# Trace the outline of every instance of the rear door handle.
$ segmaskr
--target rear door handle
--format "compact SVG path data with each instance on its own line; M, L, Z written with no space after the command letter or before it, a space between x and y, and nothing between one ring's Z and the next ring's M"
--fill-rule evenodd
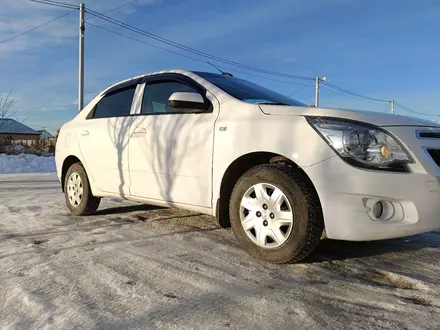
M146 129L144 128L138 128L134 130L134 134L138 135L143 134L147 133L146 132Z
M89 132L86 130L82 130L81 133L81 135L85 136L89 135Z

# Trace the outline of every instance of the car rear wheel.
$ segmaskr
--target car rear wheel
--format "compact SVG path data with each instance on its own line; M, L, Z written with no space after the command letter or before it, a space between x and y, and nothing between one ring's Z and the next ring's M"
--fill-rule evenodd
M64 188L65 197L66 203L70 211L73 215L80 216L92 214L98 209L100 202L100 198L94 197L91 191L89 181L83 165L80 163L74 163L68 170L65 177Z
M323 220L321 208L314 190L302 175L291 168L274 165L263 165L252 168L239 179L232 192L230 203L230 218L233 231L238 241L248 253L257 258L268 262L279 263L297 262L309 256L318 246L323 230Z

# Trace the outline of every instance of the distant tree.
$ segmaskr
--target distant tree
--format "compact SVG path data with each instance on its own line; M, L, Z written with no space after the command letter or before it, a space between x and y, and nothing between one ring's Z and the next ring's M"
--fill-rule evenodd
M4 120L9 118L16 114L12 109L17 102L16 100L11 99L11 91L10 91L5 95L7 96L0 95L0 128L2 128L5 124Z

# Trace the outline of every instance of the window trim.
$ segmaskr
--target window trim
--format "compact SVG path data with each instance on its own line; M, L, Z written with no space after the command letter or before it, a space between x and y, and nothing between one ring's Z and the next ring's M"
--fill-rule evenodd
M214 107L213 103L206 95L208 91L204 86L187 76L177 73L161 73L163 74L150 75L130 81L129 83L125 82L115 86L108 90L94 106L86 117L86 120L97 119L105 119L126 117L133 116L151 116L164 115L189 114L187 115L196 114L214 113ZM145 87L150 84L159 83L161 82L177 82L193 88L202 95L203 99L210 105L209 109L205 111L183 112L182 111L161 113L142 113L142 109ZM134 86L135 89L129 114L110 117L102 117L98 118L94 117L97 105L107 96L109 96L125 90L133 88ZM138 96L140 92L142 97L137 99Z
M137 85L133 98L132 105L130 112L130 115L136 115L141 114L143 100L145 88L145 83L143 83Z

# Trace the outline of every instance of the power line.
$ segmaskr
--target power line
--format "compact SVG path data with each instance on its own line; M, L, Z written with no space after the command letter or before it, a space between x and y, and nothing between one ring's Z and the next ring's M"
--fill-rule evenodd
M134 3L140 1L138 0L133 0L131 1L126 3L115 7L103 12L102 14L106 14L111 13L118 10L130 5ZM86 21L84 22L88 22L94 18L96 18L97 17L92 17L84 20Z
M308 87L310 87L312 85L313 81L307 85L305 85L301 88L300 88L292 93L288 95L289 97L295 94L296 94L301 91Z
M150 43L141 40L136 38L131 37L126 35L98 25L88 22L86 24L94 27L114 34L146 45L166 51L177 55L185 57L192 60L204 63L207 63L203 60L199 59L179 53L169 49Z
M201 59L189 56L157 45L150 43L144 41L115 31L89 22L87 22L87 25L103 30L108 32L128 39L134 41L156 48L172 53L176 55L184 57L194 61L206 64L206 61ZM293 82L275 79L268 77L257 75L252 74L239 70L233 69L234 74L236 72L241 74L248 75L254 77L268 80L287 84L292 85L297 85L307 87L311 85L309 84L307 85Z
M160 49L180 56L202 63L207 63L204 60L196 58L177 52L143 41L109 29L103 27L95 24L93 24L86 20L88 24L92 26L120 36L134 41L148 45L152 47ZM262 76L255 75L234 69L232 71L242 74L259 78L287 84L303 86L307 87L310 85L306 85L297 83L293 83L288 81L280 80ZM133 0L131 1L111 9L102 13L102 15L110 13L132 4L140 0Z
M295 83L290 81L281 80L263 76L253 74L238 70L234 68L233 70L232 68L232 72L236 72L241 74L250 76L254 77L268 80L276 82L278 82L291 85L306 86L310 86L308 85L299 83Z
M389 112L387 111L388 109L388 105L384 105L379 111L380 112Z
M381 102L385 102L388 104L392 101L387 100L369 97L364 95L349 91L338 86L323 81L322 83L327 86L342 94L346 94L351 96L360 98L365 99L370 101ZM394 104L404 110L411 113L424 116L437 117L437 115L429 114L414 110L395 101L394 100Z
M380 99L367 96L354 92L350 91L325 81L321 81L322 83L323 84L330 88L334 89L346 94L360 98L367 99L372 101L381 102L385 102L389 103L390 101L388 100Z
M439 115L429 114L425 113L414 110L397 102L395 102L395 106L396 105L402 109L408 111L408 112L424 116L436 117Z
M229 60L186 46L165 38L161 37L157 35L135 27L126 23L111 18L105 15L89 9L87 12L92 15L105 21L155 40L191 53L233 66L270 75L278 76L296 79L301 79L313 81L313 78L298 76L271 71ZM371 97L354 92L348 90L327 82L321 81L324 85L337 91L351 96L377 102L383 102L388 104L390 101L388 100ZM188 58L200 62L204 62L201 60L164 48L129 37L107 29L107 31L118 34L136 41ZM421 115L427 115L422 113L414 111L408 108L403 108L405 109ZM295 91L292 95L300 91L308 86L304 86L297 91ZM132 1L119 7L121 7L137 1ZM106 28L98 27L104 29Z
M313 82L315 78L294 75L272 71L244 64L226 59L186 46L133 26L100 13L93 10L87 9L86 11L96 17L130 31L142 35L160 42L180 49L184 51L188 52L223 63L230 66L238 67L249 70L270 75L295 79L309 80ZM363 99L378 102L384 102L388 103L391 101L371 97L347 90L336 85L323 81L321 83L339 93L344 94ZM90 23L87 24L138 42L181 56L200 62L205 62L205 61L149 43L128 36ZM37 3L72 9L74 11L79 9L79 7L71 4L52 0L28 0ZM20 36L40 28L66 16L72 12L70 12L54 19L10 38L0 41L0 44L14 39ZM397 102L394 103L402 109L415 114L426 116L431 116L435 117L438 115L434 115L420 112L407 107ZM139 0L133 0L109 10L103 13L109 13L120 9L138 1ZM305 85L290 95L297 93L310 85ZM272 80L271 78L256 76L260 78ZM241 73L250 75L247 73L241 72ZM281 81L280 82L288 83L289 82Z
M30 0L28 1L44 4L56 6L60 7L69 8L79 9L79 6L63 2L56 1L50 0ZM139 1L140 0L133 0L123 4L115 7L103 12L102 14L107 14L116 11L132 4Z
M51 0L36 0L38 1L42 1L51 3L56 4L70 6L76 6L74 5L73 4L59 1ZM34 0L30 0L32 1Z
M32 2L39 3L49 5L59 7L71 9L79 9L79 6L74 5L62 2L47 0L28 0Z
M66 16L77 10L78 9L73 9L73 10L60 16L56 18L46 22L42 24L25 31L18 34L14 36L1 41L0 40L0 44L10 41L19 37L26 34L45 26L58 20L65 17Z
M367 101L372 103L377 104L377 101L373 101L368 99L363 98L365 97L361 97L354 95L350 94L352 93L347 94L346 92L343 92L337 89L334 89L330 88L328 90L334 93L335 93L346 96L350 96L356 100L363 99ZM329 87L327 86L323 85L326 87ZM388 102L389 104L389 101Z
M92 10L88 9L87 12L105 21L109 22L118 26L147 37L166 44L194 54L220 62L231 65L243 68L249 70L258 72L266 74L290 78L294 79L313 80L313 78L293 75L277 72L267 70L247 65L219 57L178 43L141 29L135 27L126 23L116 20Z
M196 55L220 62L226 65L237 67L265 74L295 79L300 79L314 81L314 78L292 75L268 70L229 60L189 47L138 28L90 9L85 10L90 14L96 17L130 31L147 37L154 40ZM204 62L201 59L193 57L151 44L122 34L96 25L93 26L138 42L169 52L200 62ZM350 91L330 83L323 81L323 84L335 90L352 96L379 102L390 102L387 100L379 99L370 97ZM72 5L56 1L48 0L29 0L32 1L55 5L72 6ZM107 13L112 12L129 5L138 1L139 0L133 0L104 12Z
M102 14L107 14L123 8L132 4L139 1L140 0L133 0L131 1L130 1L126 3L109 10L103 12Z
M327 82L325 81L322 82L322 83L327 86L331 88L339 91L346 94L361 98L366 99L373 101L380 102L389 102L389 100L375 98L367 96L354 92L348 90L335 85Z

